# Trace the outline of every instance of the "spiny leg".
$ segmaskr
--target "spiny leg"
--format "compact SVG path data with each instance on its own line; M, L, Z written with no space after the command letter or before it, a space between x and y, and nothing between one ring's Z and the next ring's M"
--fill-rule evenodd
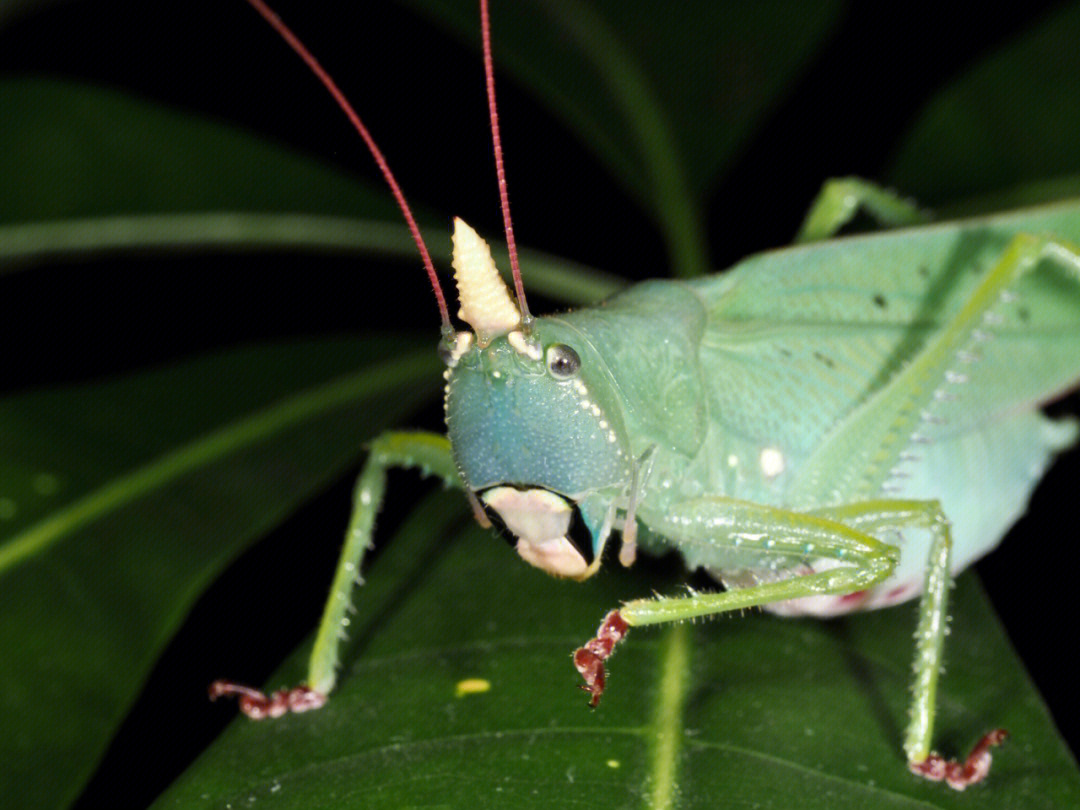
M830 569L730 591L678 597L635 600L607 614L595 637L573 653L574 665L585 681L583 688L591 694L590 705L596 706L607 682L604 663L631 626L683 620L812 595L841 594L866 588L889 577L898 557L896 548L829 518L719 497L688 500L657 514L643 510L646 523L654 531L674 540L691 561L696 551L726 547L762 559L829 559L838 564Z
M238 696L240 710L252 719L280 716L288 712L300 712L321 707L335 686L341 646L352 605L351 597L354 585L361 584L360 569L364 555L371 546L374 522L384 497L387 470L394 468L416 468L426 475L437 475L448 487L462 487L451 453L449 441L445 436L426 432L389 432L380 435L371 443L370 452L354 489L353 508L344 543L310 657L308 676L305 684L289 689L279 690L268 696L258 690L228 681L217 680L208 688L211 699L223 696Z
M702 542L708 526L738 526L714 537L712 542L735 545L761 553L835 560L845 566L718 594L698 594L688 597L633 601L606 616L596 637L576 652L574 661L592 695L591 705L596 705L606 683L603 663L631 626L679 620L811 595L851 593L886 580L896 562L896 550L873 537L884 531L916 528L929 531L932 538L917 634L911 719L903 745L912 772L960 790L985 778L990 768L990 748L1004 740L1007 734L999 728L986 734L963 762L947 760L930 751L938 679L940 675L950 574L951 539L948 522L936 501L880 499L819 510L804 514L720 499L700 499L672 511L664 529L686 546Z
M819 515L833 519L868 533L914 528L927 530L931 536L924 586L920 601L913 671L915 675L909 725L905 733L904 750L912 773L934 781L943 781L958 791L985 779L991 764L990 749L1004 741L1008 735L1004 729L995 729L982 736L964 761L949 760L931 751L936 705L937 686L942 668L944 640L946 634L948 592L951 584L950 565L952 543L949 523L937 501L881 500L815 511Z
M796 243L819 241L833 236L862 209L866 211L885 227L894 227L923 224L930 221L930 217L911 202L900 197L896 194L873 183L859 178L850 177L830 179L825 182L806 215L795 238Z

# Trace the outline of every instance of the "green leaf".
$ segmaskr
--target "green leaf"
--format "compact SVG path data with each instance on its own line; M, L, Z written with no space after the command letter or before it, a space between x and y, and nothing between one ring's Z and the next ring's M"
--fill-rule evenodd
M124 96L114 91L48 79L31 78L0 81L0 107L20 112L0 133L0 169L7 180L0 188L0 223L81 217L93 214L248 208L267 211L302 210L311 213L378 214L387 219L398 216L391 199L344 176L341 171L234 129Z
M0 175L12 180L0 187L0 273L52 258L155 249L168 252L288 247L339 253L397 256L413 260L417 249L398 211L382 189L375 190L325 164L236 129L101 88L43 79L0 80L0 108L20 110L0 132ZM522 257L530 290L572 303L593 303L610 295L623 284L619 279L568 260L525 248ZM448 245L441 239L435 257L449 265ZM492 239L501 268L509 268L504 249ZM154 151L137 148L140 143L154 143Z
M1034 180L996 191L952 202L937 208L934 212L942 221L959 217L973 216L1061 202L1066 202L1080 198L1080 175L1066 175L1045 180Z
M829 622L795 621L755 614L662 630L634 629L611 661L609 687L597 711L589 711L568 653L592 633L601 616L622 598L675 588L672 567L647 562L643 570L611 569L584 585L555 581L519 563L505 546L483 531L447 531L448 496L422 507L377 561L360 596L341 688L321 711L271 722L238 721L153 807L157 808L267 806L284 808L515 807L781 807L830 808L1069 807L1080 801L1080 778L974 579L966 575L955 592L948 675L944 678L939 725L947 750L960 751L995 724L1005 724L1015 736L995 757L992 780L961 795L908 775L899 746L908 695L914 605ZM303 673L303 655L297 654L273 682L292 683ZM487 691L460 694L462 683L476 680L491 686Z
M1075 46L1080 33L1080 5L1073 3L1052 12L999 51L970 68L927 103L919 119L912 125L895 159L889 180L903 191L930 205L946 202L1080 171L1080 110L1074 102L1080 92L1080 55Z
M199 214L128 215L0 226L0 273L52 259L150 249L176 254L184 251L198 252L215 248L239 250L250 249L298 248L312 251L383 255L412 258L417 250L406 226L384 221L316 215L235 212ZM587 304L600 302L626 285L622 279L566 259L528 248L518 249L525 267L523 278L531 291L566 303ZM491 242L494 255L509 283L509 264L505 247Z
M108 382L12 396L0 403L0 640L5 662L0 671L0 789L7 807L60 807L74 799L139 690L152 664L196 597L249 542L266 532L356 459L364 440L385 426L396 409L406 410L432 393L427 383L437 377L430 349L419 353L410 346L392 364L371 363L401 341L323 341L240 350Z

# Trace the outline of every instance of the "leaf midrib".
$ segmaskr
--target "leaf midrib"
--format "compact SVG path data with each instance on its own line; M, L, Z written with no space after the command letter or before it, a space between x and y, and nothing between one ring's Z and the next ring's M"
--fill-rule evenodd
M658 698L652 728L648 774L649 802L647 806L653 810L671 810L676 792L677 767L684 737L683 721L688 693L690 652L687 625L680 623L672 627L667 633L661 648Z

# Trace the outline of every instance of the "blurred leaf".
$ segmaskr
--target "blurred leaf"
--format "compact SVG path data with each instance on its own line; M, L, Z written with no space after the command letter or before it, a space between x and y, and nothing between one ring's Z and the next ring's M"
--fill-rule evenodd
M20 110L0 132L0 174L11 181L0 186L0 224L0 251L0 273L43 259L155 248L162 251L293 247L353 254L392 255L413 259L417 250L396 208L382 189L374 190L337 169L227 126L97 87L41 79L0 81L0 108ZM577 263L525 248L521 252L529 290L573 303L594 303L620 288L620 280ZM449 264L447 240L439 239L435 258ZM500 267L509 268L503 247L491 240ZM155 145L152 150L136 148L139 143Z
M1015 186L961 200L951 202L935 209L934 214L941 220L992 213L1061 202L1066 203L1070 200L1080 199L1080 174L1022 183Z
M419 510L375 564L360 597L341 689L321 711L272 722L238 721L154 807L390 808L411 807L591 807L935 808L964 807L1060 808L1080 802L1080 778L974 578L966 575L955 592L948 675L943 683L939 724L947 751L959 752L997 723L1009 727L1015 738L996 755L991 782L960 794L909 775L900 748L908 695L914 605L827 622L790 620L755 614L661 630L634 629L612 662L608 691L596 712L588 709L568 653L592 633L601 616L621 599L675 587L672 566L607 571L585 585L553 580L518 562L504 544L477 529L446 531L448 495ZM303 673L302 649L273 682L294 683ZM458 695L457 685L471 678L488 683L490 690Z
M28 13L33 10L44 8L50 5L66 1L64 0L0 0L0 27L9 24L9 22L16 19L20 16Z
M708 254L701 222L701 201L764 116L780 100L826 38L837 19L841 3L794 4L781 0L752 4L683 3L666 15L631 9L616 0L587 4L560 1L515 3L513 15L494 12L493 28L497 43L496 63L510 71L568 124L646 210L650 210L665 236L675 275L691 275L708 271ZM459 37L477 42L476 4L459 0L407 0L412 5L446 23Z
M138 692L153 663L199 593L253 538L260 537L358 457L364 440L433 392L426 383L437 378L431 349L418 353L411 347L390 364L370 364L401 341L327 341L241 350L108 382L19 395L0 402L0 648L5 652L0 672L0 786L5 807L61 807L76 796Z
M6 180L0 187L0 222L23 222L106 214L243 209L365 215L400 221L398 211L383 190L373 191L334 168L264 141L251 134L104 89L50 79L30 78L0 81L0 109L17 111L0 131L0 173Z
M1010 188L1025 183L1080 172L1080 110L1074 100L1080 95L1080 53L1075 46L1080 36L1080 4L1071 3L1052 13L1014 41L970 69L930 101L904 141L889 175L890 182L928 205Z

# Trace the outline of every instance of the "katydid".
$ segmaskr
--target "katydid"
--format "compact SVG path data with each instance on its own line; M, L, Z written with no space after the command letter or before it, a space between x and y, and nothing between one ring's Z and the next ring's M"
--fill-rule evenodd
M353 122L376 159L415 237L441 311L447 435L396 431L376 438L356 486L353 514L304 685L269 696L225 681L213 684L211 695L237 694L244 713L256 718L320 707L335 685L341 631L391 467L421 467L464 491L481 523L500 525L525 561L555 576L584 580L596 572L617 535L619 562L632 566L639 551L679 550L689 568L702 568L727 587L723 592L638 599L613 610L572 658L595 707L605 689L606 661L631 627L690 619L758 605L779 614L829 616L919 600L911 718L903 746L911 772L961 790L984 779L990 768L990 749L1007 736L1000 728L987 733L964 762L948 761L930 750L951 578L994 547L1025 508L1029 495L1056 453L1076 442L1076 422L1046 418L1038 406L1080 381L1080 252L1064 241L1013 230L927 229L921 262L898 268L888 260L888 239L838 241L833 250L790 251L791 265L778 272L749 259L725 274L685 281L652 281L636 285L598 307L534 318L526 306L510 219L496 111L487 0L480 1L488 98L500 196L515 289L511 296L496 270L485 241L456 219L453 257L462 319L471 329L455 333L434 269L403 195L370 135L327 74L261 0L248 0L301 55ZM911 224L919 215L909 204L868 183L846 181L828 186L807 216L803 239L827 238L861 204L889 224Z

